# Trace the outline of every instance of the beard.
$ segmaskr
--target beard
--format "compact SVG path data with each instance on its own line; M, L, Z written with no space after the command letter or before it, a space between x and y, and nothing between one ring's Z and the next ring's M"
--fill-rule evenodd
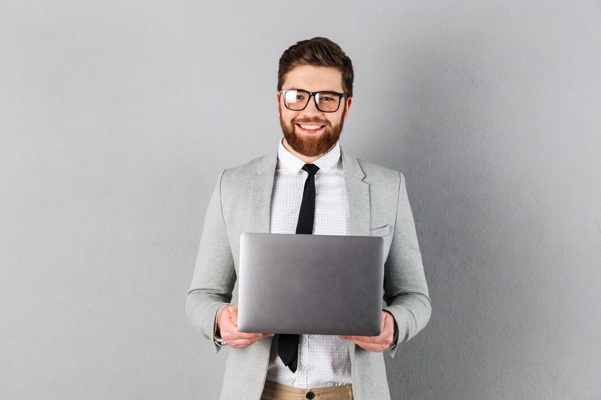
M280 122L285 140L290 145L293 150L302 155L308 157L316 157L326 153L338 142L342 131L346 109L345 107L339 124L333 125L327 120L323 120L319 118L293 118L289 126L282 118L280 110ZM316 124L326 126L322 134L313 136L307 135L300 135L295 132L295 128L296 124Z

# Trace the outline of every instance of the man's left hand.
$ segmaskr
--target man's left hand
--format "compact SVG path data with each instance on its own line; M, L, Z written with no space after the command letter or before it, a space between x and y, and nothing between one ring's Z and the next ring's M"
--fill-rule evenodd
M394 318L389 312L382 311L382 322L380 335L376 336L340 336L341 339L350 340L363 349L374 352L382 352L390 348L393 342L395 333L395 323Z

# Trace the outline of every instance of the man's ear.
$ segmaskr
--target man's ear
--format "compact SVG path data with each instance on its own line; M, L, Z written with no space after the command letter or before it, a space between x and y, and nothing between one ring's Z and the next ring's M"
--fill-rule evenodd
M346 97L346 111L344 115L344 119L345 121L348 116L348 114L351 107L352 101L352 97L348 97L347 99Z
M276 92L276 96L277 106L278 116L281 112L281 104L280 102L281 94L278 90L278 92Z

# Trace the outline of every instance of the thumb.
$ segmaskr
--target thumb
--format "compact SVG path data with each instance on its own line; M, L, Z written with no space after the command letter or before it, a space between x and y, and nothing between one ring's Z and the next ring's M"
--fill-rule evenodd
M229 311L230 313L230 318L233 325L237 327L238 325L238 321L237 323L238 317L238 308L235 304L234 307L233 305Z

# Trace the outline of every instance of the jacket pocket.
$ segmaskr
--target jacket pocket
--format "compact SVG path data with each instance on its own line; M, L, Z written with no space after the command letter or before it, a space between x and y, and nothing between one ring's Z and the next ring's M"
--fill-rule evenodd
M386 237L390 235L390 228L389 224L384 226L372 229L370 229L370 236L375 236Z

